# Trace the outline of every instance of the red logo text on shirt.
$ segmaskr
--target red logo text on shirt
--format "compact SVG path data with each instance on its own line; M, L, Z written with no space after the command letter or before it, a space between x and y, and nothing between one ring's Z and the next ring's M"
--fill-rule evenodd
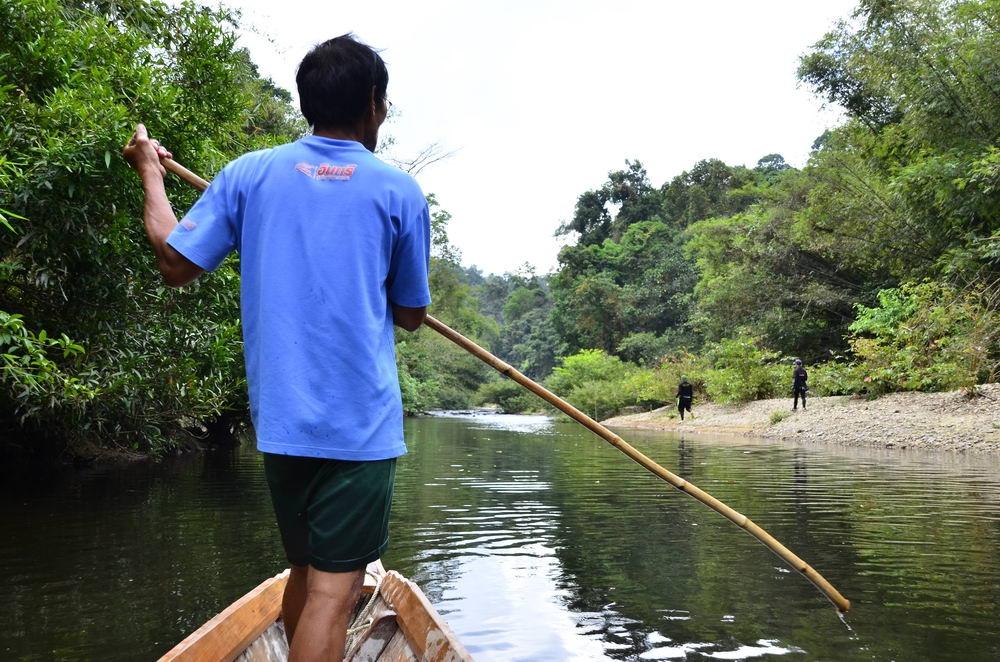
M337 165L323 163L319 165L315 165L304 162L296 164L295 169L308 177L319 180L350 180L357 167L357 164Z

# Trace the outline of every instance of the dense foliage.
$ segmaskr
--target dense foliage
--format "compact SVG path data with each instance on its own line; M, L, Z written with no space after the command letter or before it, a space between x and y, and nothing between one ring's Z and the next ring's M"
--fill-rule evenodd
M1000 335L1000 320L996 314L996 302L983 301L981 291L958 291L950 284L928 281L920 283L906 283L902 287L881 291L878 296L879 306L872 309L859 304L857 320L851 325L851 346L864 372L863 379L876 394L900 390L944 390L971 387L997 378L996 346Z
M0 108L0 161L2 225L0 236L0 346L3 356L0 390L0 433L6 448L49 440L57 447L95 442L115 448L163 451L183 437L182 430L201 430L246 411L238 313L238 274L230 265L184 292L168 291L160 283L139 216L141 193L138 181L118 155L136 121L142 121L195 170L210 174L238 153L293 137L302 129L292 118L288 94L260 78L245 52L236 48L231 16L226 11L140 0L109 2L13 0L0 4ZM196 194L176 183L169 192L176 206L190 205Z
M397 330L397 361L405 411L411 414L438 408L464 408L472 406L476 390L486 381L489 369L479 361L446 339L425 328L413 334ZM460 264L461 253L449 242L447 231L450 214L441 209L434 196L429 196L432 216L432 253L429 279L433 301L432 312L436 318L477 342L488 345L497 337L497 326L494 320L482 314L472 288L465 280L465 273Z
M238 262L235 256L212 275L179 292L164 287L155 268L140 219L141 187L118 153L139 120L192 169L209 176L240 153L294 139L305 130L288 93L260 77L246 52L235 47L235 16L189 3L174 6L151 0L130 0L115 3L45 0L17 0L0 6L0 28L5 35L20 35L0 44L0 236L0 432L4 451L70 448L71 454L91 454L104 447L161 454L189 438L245 421L247 409L238 310ZM446 341L427 332L399 335L400 380L407 412L469 405L487 369ZM496 323L480 313L446 233L448 217L432 197L434 241L431 276L436 315L486 344L496 336ZM177 210L193 203L197 193L172 179L167 191Z

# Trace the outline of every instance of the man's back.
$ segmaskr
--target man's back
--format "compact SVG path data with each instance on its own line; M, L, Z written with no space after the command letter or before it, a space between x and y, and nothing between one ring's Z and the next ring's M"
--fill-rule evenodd
M430 302L426 287L429 221L425 199L412 178L380 161L358 142L310 136L296 142L243 156L226 167L172 235L169 243L204 268L212 270L231 248L239 250L242 281L242 314L251 410L261 451L272 453L354 460L378 460L403 454L402 413L395 362L391 306L422 307Z

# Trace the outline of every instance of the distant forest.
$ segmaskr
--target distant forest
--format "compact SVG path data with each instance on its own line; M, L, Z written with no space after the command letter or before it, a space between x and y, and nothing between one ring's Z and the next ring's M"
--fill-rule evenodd
M487 320L481 337L503 358L534 378L543 378L582 407L603 416L627 406L655 406L672 400L678 377L685 373L704 396L723 401L749 400L790 392L790 360L800 356L812 370L811 388L818 394L878 394L893 391L968 388L997 378L1000 247L1000 2L883 2L867 1L802 56L797 75L822 99L847 111L843 125L816 138L806 167L791 168L779 154L766 154L750 167L705 158L665 183L653 183L639 161L628 161L599 188L579 194L573 217L559 231L575 240L559 253L556 273L540 275L527 270L491 277L451 264L455 280L466 286ZM477 397L514 410L539 406L508 384L490 382Z

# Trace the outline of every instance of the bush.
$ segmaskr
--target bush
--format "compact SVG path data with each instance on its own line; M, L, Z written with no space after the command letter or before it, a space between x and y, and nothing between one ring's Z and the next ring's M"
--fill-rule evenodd
M879 306L874 308L857 305L857 320L850 326L852 351L859 360L864 382L874 394L905 390L934 391L973 387L996 376L1000 316L982 292L960 291L945 283L927 281L920 283L907 283L898 288L879 291Z
M791 373L787 367L775 364L781 354L761 348L756 339L742 336L723 340L709 346L708 355L713 367L705 373L705 388L711 400L722 403L737 403L774 397L790 390Z
M399 364L398 375L404 414L408 416L424 413L434 408L437 404L440 387L437 381L432 379L422 380L410 374L405 365Z
M420 414L433 409L466 409L473 405L476 387L484 380L485 366L465 351L430 330L422 330L418 333L397 332L396 354L403 409L406 415Z
M618 382L605 383L594 381L589 381L575 387L566 399L579 409L597 420L601 420L620 413L625 407L633 405L633 403L622 390Z
M545 383L549 388L595 419L601 419L618 413L625 407L638 405L647 398L656 399L656 384L653 372L625 362L600 350L582 350L576 354L563 358Z
M81 412L86 404L99 393L97 384L88 382L67 372L66 367L76 365L84 354L84 348L74 343L64 335L58 338L50 338L44 330L36 334L25 326L20 316L0 311L0 383L12 390L13 401L3 404L23 419L35 416L49 407L51 402L57 400L67 407Z
M657 368L646 368L624 362L599 350L584 350L563 360L546 382L549 388L595 418L607 417L621 412L626 407L654 408L673 402L681 376L687 376L694 386L696 393L704 394L703 361L694 355L683 353L670 356Z
M773 425L777 424L791 416L791 412L784 410L776 410L771 412L769 419L770 424Z
M541 400L536 396L517 383L509 379L502 379L483 383L475 394L474 400L478 405L489 404L496 404L502 413L519 413L542 410L544 406Z
M706 358L686 352L682 352L666 356L656 370L659 380L668 390L664 402L674 402L677 386L684 376L692 383L695 399L703 399L707 398L705 383L705 375L708 369Z
M612 383L623 380L633 367L623 362L617 357L611 356L602 350L594 349L585 349L575 354L561 359L560 364L554 368L553 372L546 381L547 386L558 394L563 395L570 393L572 389L588 382Z
M809 377L808 382L810 393L817 396L855 395L866 391L867 387L864 381L864 369L856 363L848 363L837 361L831 361L813 366L807 366Z
M638 406L644 408L655 408L673 400L676 394L677 382L669 379L665 380L662 374L658 371L645 368L635 368L615 386L620 389L623 398L628 404L623 406Z

